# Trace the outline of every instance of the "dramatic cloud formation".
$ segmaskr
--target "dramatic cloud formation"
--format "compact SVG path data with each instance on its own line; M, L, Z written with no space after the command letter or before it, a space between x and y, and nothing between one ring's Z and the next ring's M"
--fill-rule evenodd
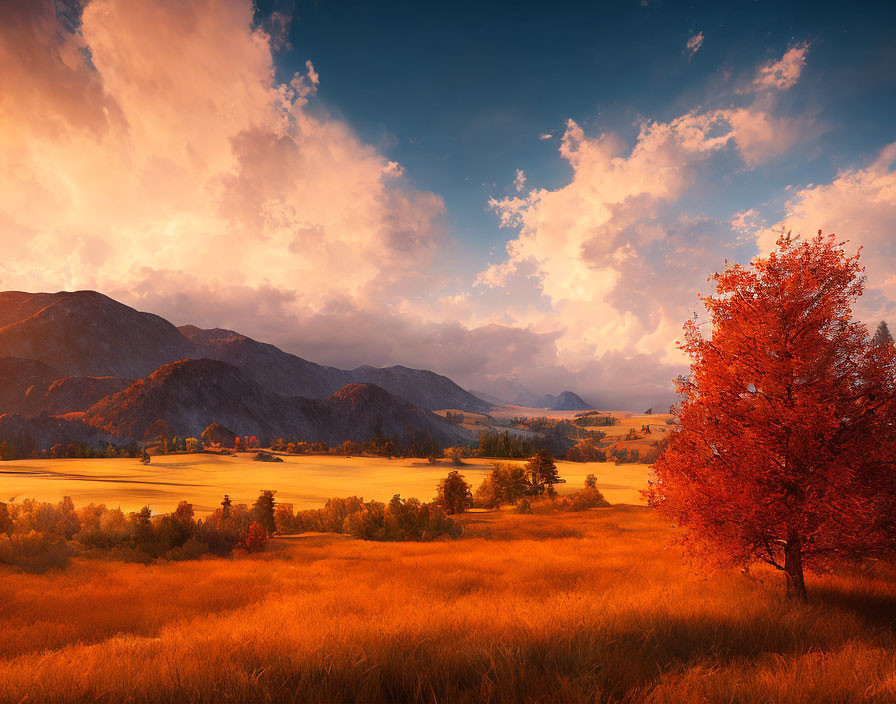
M529 310L515 319L516 324L553 330L559 362L567 369L581 372L617 360L648 356L651 364L671 377L683 364L674 343L683 321L697 308L696 292L706 287L706 274L718 268L725 258L748 260L756 248L751 238L739 237L753 212L739 213L730 224L671 210L693 185L704 165L715 157L738 155L749 167L785 150L800 133L795 122L773 115L774 104L764 97L744 106L692 112L668 122L644 122L631 151L614 135L587 136L581 126L570 120L558 151L574 170L570 184L557 190L534 189L526 196L490 201L504 227L519 228L519 236L507 243L508 258L480 273L477 283L492 288L527 283L549 302L548 312Z
M5 4L0 38L0 228L2 288L55 290L93 288L176 322L228 326L320 362L343 366L399 363L436 369L470 388L505 394L574 390L605 406L644 407L671 399L671 380L683 367L674 343L683 320L693 314L697 292L725 257L746 260L770 237L752 203L721 221L690 212L680 203L716 161L748 169L784 152L806 131L806 122L777 114L777 94L798 81L809 45L793 46L781 59L760 68L749 89L731 95L728 107L698 108L666 121L643 120L633 146L612 134L590 135L571 119L559 139L559 155L573 171L567 186L531 189L531 176L517 170L511 196L489 202L504 228L515 229L502 262L446 267L452 250L441 196L413 187L403 167L360 139L347 124L311 104L328 73L310 60L288 80L276 79L274 52L288 46L290 18L276 13L256 24L251 0L160 0L150 3L103 0L67 4L36 0ZM884 225L896 219L891 147L870 168L843 173L828 186L811 186L795 192L785 219L813 231L832 222L848 237L880 246L882 270L896 255ZM884 311L896 295L887 273L874 305ZM687 42L691 56L703 45L701 32Z
M314 312L336 299L361 302L402 298L402 288L416 285L440 240L441 197L411 188L398 166L361 141L340 120L311 116L306 107L320 80L311 62L286 85L275 82L271 34L253 26L252 3L217 0L160 0L152 3L94 0L85 6L81 25L71 32L57 23L52 1L13 4L5 15L0 53L0 155L6 168L0 174L0 237L6 251L15 253L0 264L5 288L85 288L143 292L149 303L160 279L182 290L166 272L178 272L215 290L237 289L250 296L277 290L298 309ZM284 18L272 23L283 30Z
M701 31L689 38L686 44L686 48L688 52L689 57L691 57L702 47L704 40L703 32Z

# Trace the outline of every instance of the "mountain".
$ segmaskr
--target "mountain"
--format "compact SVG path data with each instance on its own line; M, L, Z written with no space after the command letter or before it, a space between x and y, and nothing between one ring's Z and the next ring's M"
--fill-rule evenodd
M262 343L236 332L224 329L203 329L190 325L179 327L180 332L196 346L199 354L204 357L228 363L238 368L262 386L281 395L325 398L352 381L344 370L319 365L283 351L273 345Z
M35 293L0 291L0 358L17 358L23 362L0 364L0 412L38 413L44 410L86 411L102 388L114 393L122 384L109 379L103 382L85 380L114 377L120 380L143 378L163 365L183 359L209 358L230 363L269 391L282 395L325 399L349 383L373 383L418 407L430 410L455 409L471 411L488 411L488 405L445 377L432 372L398 366L383 368L363 366L350 371L319 365L232 331L220 329L204 330L190 325L179 329L159 316L143 313L94 291ZM66 383L46 399L40 400L58 378L78 377L83 381Z
M198 355L196 347L170 323L158 316L139 312L92 290L49 294L29 294L21 292L0 293L0 357L15 357L39 361L59 371L61 376L114 376L128 378L139 378L168 362Z
M66 413L83 411L105 397L118 392L132 384L134 380L113 376L101 377L65 377L57 379L51 384L42 398L40 410L55 415L61 415Z
M0 441L6 441L14 444L21 456L28 457L33 451L46 450L55 444L83 443L96 447L103 446L114 440L109 434L87 424L76 413L72 416L58 417L44 414L27 418L17 414L0 414Z
M32 415L43 411L43 397L49 387L60 375L59 371L40 361L15 357L0 358L0 413L14 413Z
M501 406L509 404L506 400L487 392L479 390L470 389L471 394L487 403L491 406Z
M255 435L265 440L282 437L336 445L347 439L362 442L378 436L408 439L415 434L430 433L443 447L468 439L465 432L431 412L414 408L411 404L374 385L350 384L324 400L282 396L266 389L235 366L218 360L200 359L179 361L163 366L147 377L93 405L84 415L84 421L94 428L121 438L143 440L166 434L197 437L210 424L217 422L241 435Z
M429 371L397 366L382 368L362 366L352 370L345 370L319 365L283 351L272 345L259 342L237 332L218 328L207 330L192 326L181 326L180 332L197 346L202 356L232 364L267 389L281 394L311 398L326 398L350 383L375 384L418 407L429 410L454 409L485 413L490 406L464 389L447 377Z
M533 401L532 408L543 408L553 410L554 404L558 402L559 397L551 394L544 394Z
M490 405L459 386L447 377L427 370L413 369L398 365L389 367L380 368L369 366L362 366L347 372L356 383L373 384L381 387L421 408L432 410L454 409L475 412L488 412Z
M554 402L548 407L553 411L575 411L592 410L592 407L583 400L576 394L570 391L564 391L557 397L555 397Z

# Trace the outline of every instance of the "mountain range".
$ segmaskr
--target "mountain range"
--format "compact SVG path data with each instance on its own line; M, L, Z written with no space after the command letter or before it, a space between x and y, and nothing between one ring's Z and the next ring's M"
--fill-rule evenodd
M195 435L216 420L242 434L291 437L312 442L362 441L380 435L405 439L426 432L444 445L470 439L465 432L430 411L446 409L486 412L490 406L442 375L401 366L382 368L363 366L350 371L319 365L233 331L185 326L178 328L161 317L138 311L95 291L34 293L0 292L0 415L0 439L12 439L26 445L83 437L85 441L145 440L162 431L180 435Z
M184 325L178 328L160 316L140 312L96 291L40 293L0 292L0 438L28 448L46 449L45 443L82 441L95 444L152 440L166 435L195 436L214 421L238 433L271 439L278 437L332 444L348 439L358 443L378 436L405 439L426 435L444 446L470 440L469 432L432 412L442 410L488 412L493 404L461 388L449 378L430 371L399 366L380 368L366 365L348 370L317 364L231 330ZM517 383L515 403L554 410L585 410L591 407L573 392L538 397Z

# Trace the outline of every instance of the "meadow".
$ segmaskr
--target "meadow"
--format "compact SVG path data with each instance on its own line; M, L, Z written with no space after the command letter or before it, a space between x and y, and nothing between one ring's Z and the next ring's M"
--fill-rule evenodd
M28 498L54 503L69 495L77 506L101 502L129 513L149 504L155 514L173 510L182 499L190 501L199 517L218 508L225 493L236 503L252 504L261 489L276 489L278 501L293 504L297 510L321 507L329 497L356 495L369 500L388 502L395 493L428 501L433 498L438 481L455 467L446 459L434 465L423 459L394 459L321 455L286 455L281 463L253 462L254 453L240 453L236 456L204 454L155 455L149 465L143 465L136 459L51 459L12 461L0 463L0 501ZM560 474L568 482L557 487L560 494L579 490L589 472L596 475L602 492L611 503L642 503L639 491L646 486L648 466L643 464L585 463L557 462ZM468 459L459 469L475 489L491 469L490 461L482 459Z
M504 702L887 702L896 700L896 571L881 566L870 572L811 578L809 605L784 600L777 573L698 572L669 545L673 532L657 514L643 507L619 506L576 513L522 515L507 511L466 514L463 539L432 543L369 543L326 534L274 539L265 554L143 565L80 558L65 570L36 576L0 570L0 702Z

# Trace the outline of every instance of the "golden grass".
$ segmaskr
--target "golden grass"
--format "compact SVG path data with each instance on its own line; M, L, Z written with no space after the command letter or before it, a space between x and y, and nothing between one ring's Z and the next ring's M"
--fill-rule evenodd
M157 514L173 510L181 499L189 499L200 517L218 508L224 494L229 494L235 503L253 503L261 489L276 489L279 502L293 503L297 510L320 507L329 497L355 495L387 503L397 491L405 498L415 497L427 502L433 498L438 481L454 468L446 459L436 466L423 459L395 459L331 456L285 456L283 463L264 463L251 460L254 453L242 453L236 457L205 454L156 456L148 466L135 459L54 459L0 462L0 500L31 498L54 503L69 495L77 506L98 502L133 512L149 504ZM638 464L616 466L612 463L558 463L560 473L569 483L557 487L562 494L580 489L587 474L594 473L604 494L611 503L642 503L639 490L646 487L648 465ZM460 470L475 489L492 467L489 460L469 459Z
M266 555L144 566L82 559L66 571L36 576L0 571L0 701L57 702L104 701L165 702L204 701L265 702L880 702L896 700L896 571L882 568L865 575L815 578L810 583L812 602L806 606L785 602L777 575L762 571L750 578L735 572L698 574L667 546L670 530L655 513L641 507L614 507L577 514L521 515L505 511L466 515L467 536L459 541L421 544L366 543L328 535L275 540Z

